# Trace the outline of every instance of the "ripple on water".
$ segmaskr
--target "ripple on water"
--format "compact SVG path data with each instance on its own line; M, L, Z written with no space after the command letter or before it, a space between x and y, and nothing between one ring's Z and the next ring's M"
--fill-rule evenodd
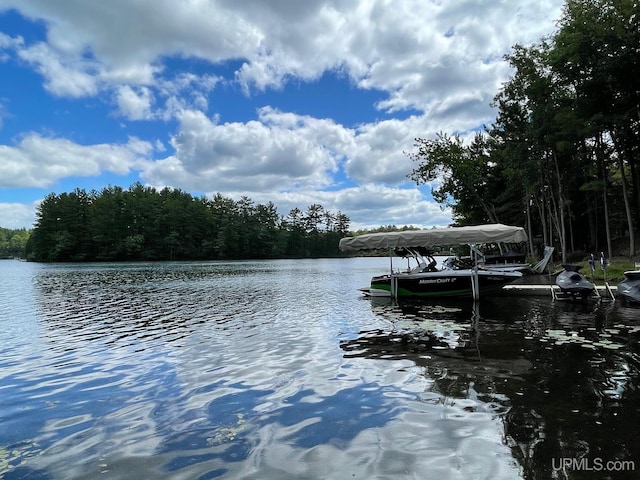
M566 429L572 422L560 408L584 410L594 396L602 410L591 414L599 421L607 421L609 409L625 409L638 381L637 353L630 347L639 337L633 327L607 324L609 312L602 310L604 327L592 332L588 313L537 301L481 304L482 321L474 324L467 304L398 304L360 300L356 288L387 267L385 258L380 269L372 258L346 260L25 266L10 294L0 292L1 335L0 350L2 416L0 420L0 476L55 478L245 478L249 479L346 478L521 478L524 465L535 464L516 452L531 452L558 416ZM589 375L584 387L569 381L556 388L559 369L568 363ZM597 350L591 352L548 333L554 330L598 341ZM567 404L563 390L587 400L581 405ZM18 312L21 322L10 322L6 316ZM585 413L574 425L591 421ZM605 348L610 343L624 345L616 350ZM603 448L593 436L588 438L596 447Z

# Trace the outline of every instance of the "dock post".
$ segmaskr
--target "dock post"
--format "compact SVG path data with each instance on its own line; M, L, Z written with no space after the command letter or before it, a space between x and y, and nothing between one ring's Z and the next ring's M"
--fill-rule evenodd
M479 285L478 268L475 264L471 277L472 290L473 300L478 300L479 298Z
M473 264L471 279L472 292L473 300L478 300L480 292L479 291L479 279L478 268L479 252L474 245L470 245L472 262Z
M394 274L393 267L393 258L390 254L390 273L389 277L390 283L390 293L391 297L397 300L397 276L398 275Z

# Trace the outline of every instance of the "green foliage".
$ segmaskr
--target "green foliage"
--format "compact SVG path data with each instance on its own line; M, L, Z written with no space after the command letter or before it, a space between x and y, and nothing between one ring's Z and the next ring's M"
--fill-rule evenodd
M579 262L576 263L581 266L581 272L590 280L598 285L604 285L607 281L610 285L614 285L625 279L624 271L635 270L634 262L620 258L616 258L612 259L608 259L608 263L605 270L603 270L598 261L594 271L592 271L588 260Z
M414 226L409 226L405 225L401 227L394 225L386 225L375 228L369 229L363 229L353 232L354 236L365 234L376 233L382 233L393 232L406 231L419 230L419 228Z
M640 31L637 0L567 0L558 31L551 37L529 47L516 45L506 58L514 73L496 95L493 105L497 110L496 121L467 145L459 135L439 134L435 140L416 138L415 150L407 155L419 164L408 177L419 183L430 184L435 201L452 208L456 222L460 224L498 222L528 226L531 236L540 235L545 243L554 245L562 252L593 247L611 246L611 238L628 235L631 246L640 221L640 89Z
M30 232L25 229L9 229L0 227L0 258L24 258L25 254L25 249L29 238Z
M418 151L406 155L420 164L407 176L418 183L432 184L432 195L437 202L451 207L460 223L497 222L496 213L496 206L490 193L496 190L496 184L501 181L495 173L496 164L490 161L487 141L483 135L477 134L471 144L466 146L459 134L451 137L441 132L435 140L416 139L414 146Z
M26 246L26 255L29 260L38 261L171 260L272 258L339 256L338 241L349 229L349 218L340 212L335 214L316 204L309 207L306 213L294 208L287 217L281 217L272 202L265 205L256 204L246 196L236 201L217 194L213 199L197 198L179 189L156 189L136 183L127 190L117 187L108 187L99 192L76 189L73 193L49 194L38 208L36 225Z

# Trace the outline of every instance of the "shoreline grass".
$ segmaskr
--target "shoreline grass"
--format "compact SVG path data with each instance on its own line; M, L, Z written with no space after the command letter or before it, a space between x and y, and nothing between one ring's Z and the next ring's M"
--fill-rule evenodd
M605 281L611 285L615 285L625 279L624 272L631 270L636 270L635 262L624 257L614 257L607 260L606 268L603 270L598 260L593 271L592 271L588 261L573 262L572 264L583 266L580 271L586 278L599 286L603 286ZM558 272L562 270L562 266L558 264L556 269Z

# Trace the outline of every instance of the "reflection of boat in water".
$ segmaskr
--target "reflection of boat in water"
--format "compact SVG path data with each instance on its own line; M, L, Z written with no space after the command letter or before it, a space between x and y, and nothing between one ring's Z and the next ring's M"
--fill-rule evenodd
M503 358L505 352L513 348L513 342L502 342L504 331L500 327L499 332L491 332L491 327L484 323L481 329L475 310L476 304L467 299L451 298L427 302L420 299L409 299L399 303L387 298L373 297L371 303L371 311L380 321L377 329L363 330L340 341L340 347L348 358L360 357L385 360L411 360L419 366L428 366L431 373L438 369L447 374L437 378L449 385L459 374L466 379L493 376L499 377L509 372L516 376L522 375L532 367L531 362L520 358ZM496 298L488 298L482 303L491 319L504 312L503 303ZM444 394L457 396L455 392L440 388ZM479 340L480 332L488 333L480 345ZM525 308L519 304L516 309Z
M564 270L557 275L556 280L556 284L563 293L571 297L576 297L585 298L595 292L595 285L587 280L585 276L578 271L583 267L577 265L563 264Z
M640 270L624 271L625 279L617 285L617 293L622 300L627 303L640 306Z
M478 258L482 256L474 245L492 242L520 243L528 240L523 228L496 224L487 225L411 231L376 233L344 238L340 242L340 249L344 251L387 249L394 249L406 257L415 259L417 266L407 271L394 272L393 267L389 274L372 277L369 289L362 289L365 294L372 296L411 297L441 297L458 296L479 298L479 291L486 292L494 291L521 277L522 273L515 271L503 271L484 268L478 265ZM429 250L432 246L469 245L471 249L471 260L469 264L452 262L440 269L436 268L436 263Z
M602 434L602 428L585 428L586 424L596 423L620 434L626 444L638 445L636 428L638 413L635 408L640 397L637 385L639 364L623 353L633 346L638 331L634 321L625 330L613 321L608 329L593 328L593 315L585 315L587 302L571 302L561 308L542 299L526 297L511 299L493 297L482 300L483 322L468 322L470 301L454 298L427 302L415 299L395 303L390 299L377 298L369 304L376 318L383 320L372 324L375 328L345 335L339 344L350 366L360 359L386 363L385 370L411 375L411 382L422 374L425 380L415 397L423 410L435 405L442 408L438 420L455 419L456 432L466 432L466 439L474 437L461 428L466 413L480 419L479 413L487 412L503 423L503 440L522 469L520 475L503 476L499 478L553 478L552 460L565 456L582 454L584 446L610 458L630 459L632 454ZM596 318L611 320L611 316L602 309ZM621 418L617 413L619 407L629 414ZM458 405L464 409L453 412L448 408ZM629 314L632 309L617 309ZM598 359L598 368L594 368L594 359ZM478 478L474 475L456 478ZM567 313L567 306L575 313ZM597 404L605 408L592 408Z

